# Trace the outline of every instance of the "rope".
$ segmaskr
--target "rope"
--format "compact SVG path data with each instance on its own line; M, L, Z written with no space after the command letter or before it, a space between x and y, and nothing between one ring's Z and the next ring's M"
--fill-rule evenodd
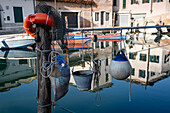
M46 21L46 25L47 25L49 17L50 10L49 12L48 10L48 13Z
M34 24L32 20L32 18L30 18L30 20L33 26L33 24Z
M37 47L37 51L41 51L39 52L44 53L51 52L51 50L42 50Z
M83 31L82 33L82 61L84 61L84 57L83 50Z
M121 28L120 37L121 37L120 42L120 50L122 50L122 30Z

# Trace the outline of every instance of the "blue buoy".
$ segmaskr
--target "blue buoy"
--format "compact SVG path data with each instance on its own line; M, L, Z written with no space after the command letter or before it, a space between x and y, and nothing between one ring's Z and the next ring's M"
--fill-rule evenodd
M132 70L131 65L127 58L123 52L124 51L120 50L117 55L113 59L109 67L109 70L112 77L119 80L123 80L130 76L131 70Z
M73 76L78 89L78 90L82 91L86 91L91 89L91 85L93 73L93 71L89 70L79 70L81 71L77 71L73 72Z

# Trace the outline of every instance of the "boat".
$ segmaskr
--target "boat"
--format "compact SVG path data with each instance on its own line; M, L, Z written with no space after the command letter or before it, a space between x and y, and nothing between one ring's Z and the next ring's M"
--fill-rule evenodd
M7 36L3 35L5 36L0 36L0 50L7 49L11 49L24 48L32 45L35 44L35 38L34 38L30 36L16 35L5 35Z
M68 43L67 48L70 50L75 50L86 49L90 48L89 49L91 48L90 44L89 47L87 47L86 42L92 42L93 40L91 35L84 35L83 37L79 34L71 34L70 34L68 39L67 37L67 41ZM97 35L97 39L96 42L104 42L111 41L120 42L121 38L119 34L109 34L107 35ZM54 47L56 50L60 50L61 49L59 45L55 45ZM125 34L124 36L121 37L125 40L126 38ZM56 42L53 43L56 44ZM83 45L82 43L83 41Z

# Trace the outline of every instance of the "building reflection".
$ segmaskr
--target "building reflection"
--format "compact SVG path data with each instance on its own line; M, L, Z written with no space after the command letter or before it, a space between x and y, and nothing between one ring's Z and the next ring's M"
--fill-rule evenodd
M36 79L36 53L35 53L28 51L15 50L11 51L12 50L8 51L1 52L0 63L0 92L2 92L10 90L12 88L17 87L21 85L21 83L29 83ZM16 53L15 55L11 55L14 53ZM23 58L23 54L25 55ZM9 53L4 53L7 52ZM5 58L4 56L5 54Z
M98 77L98 81L96 78L94 74L93 75L91 86L91 87L90 91L93 92L100 90L104 89L102 88L107 88L112 86L113 85L112 80L111 74L110 76L108 69L109 67L109 63L111 59L107 58L103 59L101 61L101 66L100 71L101 73ZM85 62L85 67L82 67L82 65L74 66L74 70L74 71L83 70L91 70L91 68L89 64L90 63ZM71 74L70 83L71 85L76 86L76 84L72 75ZM73 68L72 66L70 69L71 71ZM92 62L91 63L92 65Z
M146 46L140 45L134 45L132 49L127 48L128 56L130 62L132 67L132 77L131 75L132 82L139 83L139 84L152 85L156 82L160 80L169 76L170 74L170 60L169 62L170 56L170 50L165 49L158 47L160 48L153 48L153 50L151 45L149 50ZM138 50L144 50L142 51L138 52L140 51ZM128 79L130 79L129 77Z
M137 45L137 44L132 47L134 48L127 48L127 57L128 57L132 67L131 79L132 81L130 82L143 85L154 85L154 83L167 77L170 76L170 50L162 48L153 48L153 46L150 46L150 49L146 48L148 47L143 45ZM95 91L99 89L101 90L101 89L109 87L113 85L111 76L109 73L109 66L112 60L113 53L115 55L116 54L114 53L118 51L117 44L116 46L114 52L110 53L110 55L106 57L103 55L104 57L102 58L101 67L101 74L99 78L99 86L98 88L96 82L94 79L94 74L93 76L93 80L91 86L91 91ZM82 66L76 66L74 67L76 71L79 70L89 70L90 68L90 66L86 63L85 67L82 68ZM71 77L70 83L76 86L75 82L72 76ZM98 48L100 49L99 53L101 51L105 51L105 50L110 47L106 47L102 48ZM130 81L130 76L129 78L125 80L128 81Z

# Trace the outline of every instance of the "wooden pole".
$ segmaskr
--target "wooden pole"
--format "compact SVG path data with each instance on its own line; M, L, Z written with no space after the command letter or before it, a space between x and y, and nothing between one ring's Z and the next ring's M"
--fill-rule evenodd
M112 41L112 60L114 56L114 44L116 42ZM113 24L113 27L116 25L114 24L115 23L115 12L113 13L113 21L112 21L113 23L112 24ZM114 30L113 30L113 33L114 33ZM113 4L112 4L113 5ZM113 7L113 6L112 7ZM112 10L113 11L113 10Z
M147 58L147 74L146 78L145 91L147 88L147 86L149 78L149 65L150 53L150 45L149 45Z
M66 59L68 66L69 64L69 52L67 48L66 49L66 56L67 54ZM65 16L66 29L68 29L68 16ZM68 39L68 33L67 31L66 36Z
M150 13L154 12L153 11L153 0L151 0L151 6Z
M114 45L114 41L112 41L112 60L114 57L114 48L115 50Z
M39 37L36 37L41 39L40 42L36 42L36 47L41 50L49 50L49 52L47 52L37 51L37 77L38 75L37 82L37 97L39 105L38 106L38 113L51 113L51 83L49 78L44 78L40 73L40 68L42 64L42 62L44 62L48 60L48 56L50 52L51 48L51 42L49 30L49 27L45 26L47 25L41 26L37 25L36 28L37 35L35 35ZM45 76L47 76L47 73L45 73ZM49 106L46 106L47 105Z
M93 29L93 3L92 5L93 0L91 0L91 29ZM92 47L91 56L91 63L93 61L94 53L94 41L91 41L92 46L91 44ZM93 37L94 33L95 32L91 31L91 39Z
M54 7L56 11L56 0L54 0Z

